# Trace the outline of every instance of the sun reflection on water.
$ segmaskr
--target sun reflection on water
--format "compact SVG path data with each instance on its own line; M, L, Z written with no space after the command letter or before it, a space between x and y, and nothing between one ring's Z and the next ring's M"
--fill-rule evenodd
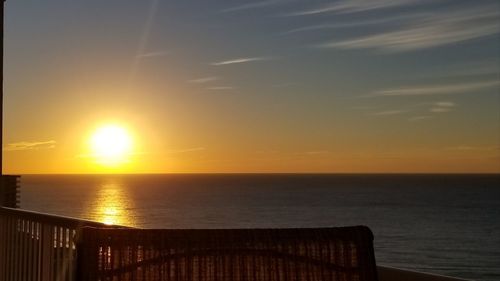
M90 209L89 211L90 219L109 225L136 226L135 217L133 213L134 205L130 197L117 179L110 179L103 183L100 187L93 202L89 205Z

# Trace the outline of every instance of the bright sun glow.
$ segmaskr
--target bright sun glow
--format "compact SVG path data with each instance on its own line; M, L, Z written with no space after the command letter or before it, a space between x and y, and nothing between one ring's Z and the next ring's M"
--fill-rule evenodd
M90 141L90 145L93 157L96 159L98 163L110 166L116 166L127 162L132 150L132 144L133 146L132 138L125 128L115 125L108 125L98 128L92 135Z

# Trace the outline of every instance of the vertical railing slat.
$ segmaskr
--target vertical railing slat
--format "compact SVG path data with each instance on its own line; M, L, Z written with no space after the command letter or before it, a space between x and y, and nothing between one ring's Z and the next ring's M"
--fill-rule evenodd
M69 237L69 228L68 230L65 226L63 229L63 248L62 246L63 254L63 276L62 280L66 280L68 281L69 274L68 270L70 266L69 251L69 247L68 243Z
M12 244L10 240L10 217L7 216L2 219L5 223L5 237L4 250L4 258L5 256L4 265L4 270L6 270L2 273L4 274L0 273L3 277L2 281L7 280L8 280L8 274L10 270L10 266L9 263L10 259L9 252L10 254L9 248L10 244Z
M26 252L27 254L25 258L25 269L26 271L25 278L27 281L31 281L32 279L32 269L31 264L32 266L31 258L33 254L32 239L31 235L32 233L32 221L28 219L27 223L26 242Z
M14 279L15 269L14 270L15 256L15 244L14 246L15 240L15 218L11 217L9 217L9 242L8 246L9 250L9 259L8 257L9 263L9 272L7 280L11 280Z
M43 251L43 242L42 238L43 228L43 223L39 223L38 226L38 239L39 239L37 244L38 256L38 262L37 269L38 267L37 274L37 279L38 281L42 281L43 273L42 269Z
M56 269L60 268L58 256L59 232L59 228L59 226L52 227L52 233L53 241L51 249L52 254L51 255L52 259L51 276L52 274L51 280L58 280L58 270Z
M0 241L5 241L5 243L0 243L0 280L6 280L5 274L6 272L6 268L7 258L6 254L7 254L6 250L7 236L7 221L5 220L0 220Z
M32 260L32 280L38 281L38 263L39 259L38 242L39 242L38 235L39 224L38 222L34 222L33 226L32 245L33 249Z
M25 249L24 232L24 223L26 222L22 218L19 222L19 228L18 232L19 242L20 248L18 254L18 279L16 280L24 281L23 276L24 278L24 258L25 254L24 253Z
M26 255L27 250L26 239L26 228L27 222L25 219L21 220L21 226L20 237L21 241L20 262L21 266L20 275L20 279L18 280L26 281L26 259L27 253Z
M13 246L14 248L13 237L14 230L13 227L13 218L9 216L6 220L7 220L8 224L8 233L7 231L8 236L7 240L6 247L8 251L7 264L7 268L8 272L6 274L6 280L12 280L14 271L13 266L13 259L14 251Z
M0 243L0 280L5 280L5 276L3 276L5 272L5 265L6 261L5 250L5 243ZM4 220L0 220L0 241L6 241L6 225Z
M69 231L69 263L71 266L68 271L69 274L68 279L69 280L73 280L74 276L75 268L76 266L74 256L76 251L75 246L74 236L75 234L75 230L71 229Z
M56 226L55 228L54 226L54 237L53 258L53 264L52 271L54 275L53 276L54 280L59 280L60 275L60 271L56 269L60 268L60 260L59 256L60 250L59 246L60 240L60 231L59 233L60 227Z
M19 254L21 249L20 246L20 237L19 235L20 221L19 219L15 219L15 223L14 236L14 241L13 245L14 251L14 257L13 262L14 274L13 278L15 278L15 280L19 280L20 275L19 277L20 271L18 266L19 264Z
M17 280L22 280L23 270L23 256L24 246L22 233L23 223L25 222L21 218L18 222L17 239L19 247L19 249L17 253L17 265L18 263L17 270Z
M23 280L27 281L31 281L28 276L29 276L30 272L28 264L30 255L29 253L30 251L30 239L29 234L30 220L25 220L24 224L23 241L24 239L23 264L23 269L24 273L23 276Z
M42 224L42 228L41 255L41 279L44 280L50 280L50 266L51 268L50 260L50 256L51 252L50 249L52 241L50 238L51 236L51 226L47 224Z

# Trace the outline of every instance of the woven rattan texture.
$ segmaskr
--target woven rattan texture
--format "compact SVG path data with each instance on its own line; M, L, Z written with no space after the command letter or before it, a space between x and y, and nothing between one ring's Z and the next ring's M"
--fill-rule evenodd
M373 235L366 226L354 227L283 229L235 229L213 230L155 230L84 228L79 242L79 276L84 280L177 280L216 281L299 281L342 280L377 281L377 276L373 248Z

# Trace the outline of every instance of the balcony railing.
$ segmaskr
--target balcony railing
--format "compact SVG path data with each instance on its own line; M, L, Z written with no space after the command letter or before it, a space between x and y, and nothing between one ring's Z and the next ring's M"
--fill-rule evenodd
M367 268L364 260L370 257L370 252L362 249L372 246L363 243L370 241L371 237L364 237L364 242L360 244L359 236L364 232L352 232L347 239L332 229L253 230L154 230L113 227L96 222L9 208L0 207L0 281L35 280L39 281L128 280L246 280L310 280L346 280L350 276L357 280L372 280L362 278L360 267ZM463 279L442 276L380 266L376 269L379 281L459 281Z
M76 240L81 228L87 226L104 228L110 226L95 222L16 209L0 207L0 281L29 280L52 280L71 281L76 280L77 261L76 246Z

